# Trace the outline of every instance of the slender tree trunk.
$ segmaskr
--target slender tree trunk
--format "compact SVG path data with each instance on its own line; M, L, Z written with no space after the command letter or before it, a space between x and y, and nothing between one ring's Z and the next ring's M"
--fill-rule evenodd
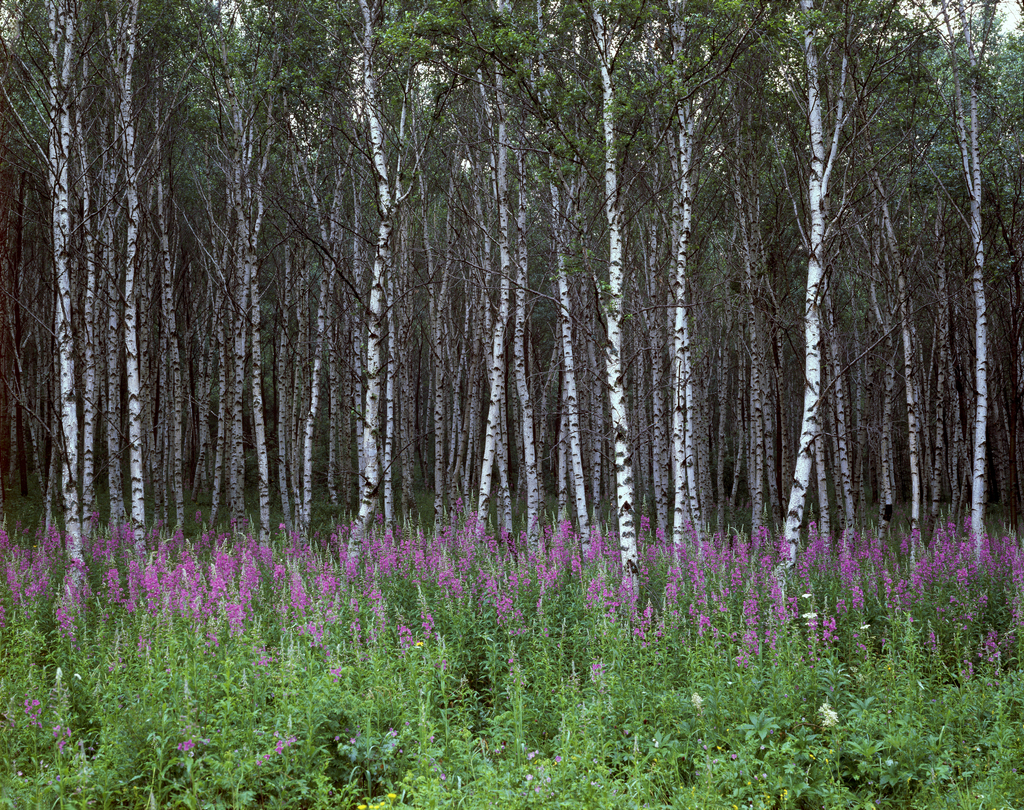
M211 441L209 427L211 404L213 349L215 344L214 325L214 316L216 309L216 301L211 280L208 286L207 304L209 309L205 316L207 327L204 331L205 337L199 341L200 369L194 402L194 412L198 414L197 423L197 452L192 481L191 501L196 502L200 491L205 490L209 479L207 458Z
M808 181L810 224L807 234L808 264L804 316L805 346L804 397L802 422L793 481L786 518L785 535L787 546L787 563L791 567L795 562L810 470L814 442L820 432L819 417L821 374L821 333L820 306L824 288L825 214L830 169L837 150L839 132L843 124L843 94L846 63L844 59L832 149L827 157L825 149L818 61L814 30L808 20L803 47L807 70L809 123L811 159ZM805 18L813 13L813 0L801 0L800 6Z
M312 503L312 465L314 428L319 405L320 383L323 354L323 339L325 328L329 286L328 273L324 271L321 280L320 298L317 311L316 328L313 350L313 368L309 385L309 406L304 423L303 442L303 470L302 505L299 526L299 531L308 532L310 527Z
M385 433L384 438L382 479L383 487L383 512L386 525L391 525L395 518L393 483L394 479L393 472L395 436L398 425L396 417L396 383L398 372L397 341L397 326L398 314L397 309L393 307L387 325L387 366L385 374ZM393 275L390 280L391 302L398 302L398 297L395 291L395 281Z
M69 246L71 236L69 166L72 142L71 100L76 36L76 15L71 3L61 0L53 0L48 4L50 39L50 68L48 76L48 111L50 118L47 171L47 179L52 192L51 230L53 247L53 259L57 285L54 326L57 348L59 371L60 440L54 447L55 454L59 443L62 468L59 472L56 464L51 465L51 480L63 480L61 497L65 523L67 549L73 569L70 577L77 583L83 565L82 546L81 505L78 480L78 454L79 434L72 326L72 303L75 298L71 280Z
M182 435L182 418L183 388L175 306L173 296L173 266L169 236L169 222L164 200L164 190L162 176L158 173L156 181L157 216L163 276L162 301L166 326L171 374L170 389L171 434L169 443L171 476L171 486L174 494L176 525L181 526L184 521L184 485Z
M427 265L427 276L433 282L430 286L430 329L433 378L434 486L434 527L439 528L443 523L447 485L445 473L446 454L445 449L445 394L448 383L443 357L444 345L444 321L448 304L449 269L447 259L447 252L440 278L439 291L436 282L436 265L430 234L430 222L427 214L425 181L421 173L419 178L424 247Z
M671 486L668 418L666 411L664 392L666 384L664 372L664 349L668 344L666 311L671 308L661 309L660 286L657 282L658 227L653 223L649 229L647 270L648 268L648 292L651 303L651 312L646 321L651 340L648 348L651 358L650 370L651 392L651 472L657 528L667 530L669 526L669 497Z
M697 463L694 434L696 418L695 397L689 327L688 257L692 203L691 198L690 173L692 154L693 119L689 104L682 102L679 106L674 159L676 188L673 197L673 232L675 237L673 271L674 312L673 341L673 443L675 478L675 505L673 525L673 546L680 549L686 541L685 530L688 524L692 529L699 550L704 531L698 496Z
M288 427L293 422L294 401L289 402L288 392L292 389L287 382L288 378L285 367L285 358L288 352L288 339L291 304L292 260L292 251L287 241L284 246L284 259L282 283L279 292L281 307L279 314L281 321L278 332L275 365L275 376L277 415L276 421L278 481L282 512L289 529L293 528L289 478L289 448L291 432Z
M258 281L254 279L255 269L252 255L247 261L247 279L251 287L250 343L252 347L252 406L258 474L260 525L259 531L262 538L269 536L270 526L270 479L269 460L267 450L263 385L261 326L261 310Z
M338 436L340 432L340 406L341 392L339 367L340 359L337 348L340 342L340 310L334 309L334 317L330 318L329 333L327 343L328 351L329 409L329 422L327 435L328 447L327 481L328 495L333 506L339 503L339 457ZM331 297L333 303L336 299L336 281L331 282Z
M818 534L827 540L831 538L832 532L831 528L830 503L828 484L825 433L820 428L814 444L814 459L818 491L819 518L818 523Z
M568 245L568 222L572 215L575 188L570 190L566 197L564 211L561 202L561 196L558 183L552 181L550 188L552 201L554 238L556 258L559 312L558 316L563 374L562 399L560 406L564 421L564 432L561 428L558 436L566 440L569 456L567 466L571 469L572 493L578 529L584 543L588 543L589 533L589 517L583 463L583 450L580 421L580 403L577 382L576 362L572 334L572 307L566 265ZM559 492L563 492L565 479L563 474L559 479Z
M363 40L363 84L367 102L367 114L370 132L371 157L377 188L377 205L380 218L370 288L369 304L367 314L366 382L365 405L363 409L363 451L365 455L365 467L361 484L358 523L359 535L353 539L359 542L370 527L381 481L381 468L379 455L381 380L383 366L385 293L386 275L390 270L396 199L401 196L400 188L392 195L384 150L384 135L380 119L373 54L374 48L373 15L367 0L360 0L364 23Z
M500 285L498 310L491 334L492 338L489 365L490 395L484 439L484 450L480 476L478 511L482 520L487 520L491 496L493 466L500 452L501 411L505 397L505 334L510 312L511 272L511 260L507 168L508 148L505 117L503 78L500 71L495 80L495 105L488 105L488 116L492 121L494 142L491 152L491 168L495 180L494 185L499 224L498 244ZM481 93L487 92L481 87Z
M735 192L741 240L740 254L744 270L744 285L749 316L747 322L749 332L750 374L749 397L750 401L752 454L749 468L751 503L751 535L756 535L762 525L765 510L764 495L766 441L764 392L766 372L764 365L764 352L759 328L756 295L757 288L754 276L754 241L750 231L757 226L755 202L748 195L744 195L742 185L737 177Z
M979 143L980 127L978 114L979 66L972 29L964 0L957 0L957 10L968 62L966 109L963 97L957 45L958 37L954 33L948 9L948 0L941 1L951 60L954 90L954 120L956 139L961 155L962 170L970 202L969 222L973 251L972 287L975 309L975 371L974 375L975 403L971 492L971 530L974 537L976 555L980 556L983 542L986 490L988 387L988 370L987 307L984 282L984 239L982 229L982 193Z
M119 10L116 40L112 45L117 73L119 98L118 119L114 128L119 137L126 184L126 237L124 294L125 308L123 319L125 345L128 406L128 442L131 485L131 527L136 534L136 547L141 551L143 542L141 532L146 523L145 498L143 479L143 443L140 352L140 336L138 332L138 287L136 274L138 269L141 216L133 102L133 66L136 43L136 25L139 0L128 0L126 7Z
M85 134L82 127L81 115L74 115L74 139L77 144L80 164L83 175L81 183L82 235L85 248L86 282L82 321L83 329L83 372L82 395L84 416L82 434L82 503L83 515L90 515L96 511L95 494L95 450L98 415L98 388L96 368L98 319L96 302L97 292L97 262L95 246L94 213L90 194L91 178L84 176L89 165ZM83 60L82 82L85 83L87 60Z
M921 482L919 409L915 391L915 362L916 350L913 339L910 318L909 291L907 287L905 268L890 214L887 194L876 171L872 177L879 196L884 236L888 246L889 262L896 274L897 286L898 308L903 346L906 401L908 420L908 437L912 494L911 509L911 530L920 530L921 505L922 501Z
M718 409L718 422L716 468L716 493L717 507L716 528L718 532L724 533L726 529L725 519L726 515L725 465L727 440L726 423L728 412L728 356L727 352L728 336L731 332L732 322L731 316L726 324L726 332L719 346Z
M536 551L540 529L541 505L539 475L534 424L534 409L527 374L526 332L528 327L526 300L527 276L527 218L525 153L521 149L518 153L519 195L519 204L517 216L517 243L514 346L513 351L518 398L521 410L522 439L527 498L527 538L530 551Z
M854 485L849 458L848 439L846 389L844 385L843 370L840 362L838 324L836 324L831 299L827 304L831 325L828 347L831 367L836 419L835 424L837 459L839 465L844 507L844 516L842 530L843 535L855 525Z
M615 501L621 562L626 573L636 585L638 555L634 522L634 493L631 449L625 402L622 360L622 314L624 282L622 235L622 210L619 195L614 114L615 110L614 59L611 33L606 24L603 5L595 2L591 10L596 33L603 89L602 119L604 139L605 175L605 210L609 231L609 281L601 304L607 328L605 364L614 451Z
M108 216L104 226L104 262L106 266L108 287L106 345L106 425L108 485L111 523L118 524L125 519L125 509L122 470L122 411L121 390L122 368L120 360L120 348L125 342L121 332L124 322L117 303L121 298L119 273L114 256L114 238L112 221ZM113 177L109 181L108 189L113 189Z
M228 395L227 386L228 380L226 351L226 318L222 313L219 318L216 344L218 361L218 400L217 427L214 451L214 472L210 518L210 526L216 524L224 478L225 457L227 448L227 407Z

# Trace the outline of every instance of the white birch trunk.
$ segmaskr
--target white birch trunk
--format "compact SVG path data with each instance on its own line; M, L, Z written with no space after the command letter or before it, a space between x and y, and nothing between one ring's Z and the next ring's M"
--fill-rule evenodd
M329 497L333 506L339 504L339 443L341 432L341 406L340 353L337 348L341 345L341 310L339 305L338 290L339 285L338 274L334 273L330 286L330 296L333 307L333 313L328 330L327 348L328 352L329 409L327 439L328 443L327 485Z
M433 385L434 479L434 527L441 527L444 516L446 484L445 419L445 393L448 382L443 358L444 344L443 320L446 312L448 295L449 269L445 260L438 292L436 283L430 284L430 320L431 362L433 374ZM427 277L434 282L436 269L426 202L426 186L422 173L419 178L424 247L427 265Z
M618 523L620 557L625 573L636 587L638 571L638 558L634 519L634 498L631 451L624 390L622 363L622 311L624 287L624 274L622 248L622 213L619 194L614 123L615 92L613 71L614 57L611 33L608 29L601 5L595 3L591 10L596 33L603 91L602 115L605 164L605 210L609 231L609 278L602 305L607 327L605 362L614 449L614 464L616 499L615 510Z
M975 540L975 552L980 556L983 541L986 492L986 466L988 394L988 373L987 308L983 275L985 259L981 207L982 203L981 164L979 146L980 126L978 116L978 61L970 22L964 0L958 0L957 5L962 34L965 40L969 67L967 109L963 104L960 76L956 63L953 32L947 8L947 1L943 0L943 8L952 59L954 63L955 119L957 141L960 149L965 182L970 199L970 230L973 248L972 286L975 308L975 410L973 440L971 527Z
M304 423L303 439L302 492L302 500L299 530L307 533L310 526L312 503L312 465L314 428L319 404L320 384L323 350L322 344L325 327L329 285L328 272L324 269L321 280L320 298L317 311L316 330L313 349L313 368L309 385L309 406Z
M938 198L936 209L935 232L935 246L936 268L939 284L939 298L938 333L936 339L938 346L937 378L935 400L935 437L933 445L933 462L931 472L931 500L929 512L933 529L937 523L942 487L943 459L946 453L945 441L946 421L945 411L949 332L949 318L948 289L945 260L945 229L942 222L943 216L942 197Z
M252 353L252 407L256 462L257 462L260 536L265 539L270 533L270 474L264 409L261 325L261 304L259 286L257 258L257 246L264 216L263 182L269 158L270 147L268 142L254 177L249 177L245 189L248 193L248 206L239 209L239 224L246 226L240 229L245 282L249 307L249 341ZM254 137L250 130L248 138Z
M229 466L229 501L231 520L241 520L244 516L244 489L245 467L243 426L244 378L247 335L247 317L249 288L243 242L245 237L241 232L245 227L241 212L242 205L241 190L243 180L242 145L236 141L230 169L230 182L228 205L235 211L236 233L234 252L235 265L233 269L235 296L235 306L232 310L233 323L231 397L230 403L231 423ZM226 277L229 270L224 267Z
M857 355L860 359L854 364L854 374L852 400L853 418L856 428L856 452L853 465L853 482L855 502L855 508L860 516L867 500L865 489L865 468L868 456L868 437L866 421L863 414L865 397L863 380L865 375L861 338L855 321L854 326L854 344Z
M563 371L563 401L561 408L564 415L571 472L572 490L579 533L587 545L589 534L589 513L583 464L583 451L580 422L580 408L575 357L572 334L572 308L566 268L566 256L568 248L568 223L574 194L570 192L567 196L564 215L561 204L558 184L554 181L550 185L552 201L554 236L556 254L560 341ZM559 493L564 487L564 474L560 478ZM560 437L566 434L559 430Z
M374 44L373 15L367 0L359 0L364 22L363 37L363 88L366 95L366 110L370 133L371 158L377 189L377 203L380 219L373 267L367 316L366 387L363 415L363 449L365 464L360 490L360 502L355 547L370 527L381 481L381 468L379 455L381 379L383 366L385 289L386 276L390 269L392 250L392 234L397 203L401 196L400 187L393 194L389 183L373 58ZM395 175L400 178L400 166Z
M97 346L98 316L96 303L97 293L97 263L95 247L94 214L91 204L90 188L92 181L87 175L89 164L85 136L80 115L74 115L74 138L77 144L81 169L82 228L87 276L82 320L83 326L83 374L82 395L84 416L82 434L82 509L84 519L96 511L95 494L95 448L98 417ZM83 84L87 76L87 60L83 60Z
M207 306L210 308L204 316L207 326L199 343L199 363L200 369L193 406L198 422L197 440L198 452L192 478L191 500L195 503L200 490L204 490L209 479L208 472L207 457L209 452L210 436L209 430L210 396L212 385L212 352L214 340L213 320L215 309L215 299L212 293L212 278L208 284Z
M894 490L895 486L892 429L892 412L895 383L895 366L888 358L884 374L881 458L880 457L882 495L880 504L881 510L878 525L878 537L883 538L889 527L894 509Z
M599 518L599 505L603 503L602 491L609 491L602 485L603 455L603 444L606 427L604 409L604 398L597 383L602 373L597 361L596 330L600 326L599 321L587 331L585 339L589 365L587 371L596 384L585 386L589 427L587 443L590 457L591 504L595 507L595 521Z
M818 524L818 535L827 539L831 537L830 502L828 488L825 436L820 428L814 443L815 464L818 492L819 517Z
M730 317L726 325L726 333L719 346L718 409L718 424L716 470L716 488L717 510L716 527L717 531L724 533L726 529L725 519L726 511L726 497L724 468L725 464L727 439L726 424L728 412L728 359L727 355L728 335L731 334L732 318Z
M694 443L694 431L696 418L690 338L688 276L688 257L692 211L691 171L694 118L690 102L681 100L677 103L673 149L674 182L672 212L672 232L675 239L672 277L674 322L672 355L673 407L672 433L675 477L674 496L673 545L678 549L685 541L684 528L688 518L695 533L695 539L699 550L704 528L699 505L696 450ZM683 15L686 7L686 0L670 0L673 62L681 70L686 33Z
M752 506L751 511L751 536L755 535L760 529L764 518L765 445L764 378L764 355L762 339L758 326L758 315L756 303L756 288L753 270L755 261L754 244L750 231L757 226L754 202L744 195L738 176L734 192L739 216L739 232L742 240L740 254L744 270L744 284L749 314L747 321L749 333L750 375L750 388L749 392L752 457L748 470Z
M423 390L425 402L429 402L429 373L421 388L419 381L421 370L418 353L412 350L409 338L415 331L413 324L412 297L409 293L410 287L406 285L399 294L401 299L399 310L401 317L397 322L395 353L396 372L394 394L397 420L393 430L394 454L398 468L395 473L401 480L402 501L399 513L410 519L416 511L414 480L416 457L423 458L427 455L426 450L425 432L420 425L421 414L425 417L426 413L420 410L419 392ZM403 249L403 268L413 268L412 241L406 237ZM401 396L402 392L412 392L406 399ZM426 478L426 470L422 469L423 477Z
M340 313L336 310L331 319L327 343L328 349L328 364L329 396L328 408L329 412L327 438L328 445L327 486L329 498L332 505L339 504L339 454L338 439L340 432L340 411L341 391L339 367L340 358L336 347L339 341L338 332Z
M470 387L470 394L466 407L467 411L466 420L468 426L460 453L459 463L462 470L463 488L468 493L473 484L472 467L476 452L481 411L480 390L485 371L479 367L487 365L481 360L483 355L482 336L473 336L474 350L468 359L469 365L468 374L471 380Z
M121 299L120 280L114 257L115 244L112 216L107 215L104 224L104 261L107 273L107 327L105 340L107 349L106 378L106 424L108 485L111 523L119 524L126 518L122 469L122 419L120 346L122 321L117 303ZM114 185L114 173L112 167L108 173L107 190L107 201L109 205Z
M744 478L743 468L745 459L748 459L751 455L744 446L750 430L744 430L745 424L744 414L747 399L743 394L743 382L745 375L741 366L737 389L740 394L735 404L737 412L736 416L737 422L740 426L737 444L736 457L728 499L730 506L735 507L738 501L740 485Z
M299 363L291 364L288 384L292 409L292 418L289 424L291 499L293 514L292 524L295 530L301 531L304 511L305 447L305 431L310 402L309 371L315 363L314 342L318 300L314 296L314 284L308 258L301 253L293 254L293 260L297 260L297 276L293 288L298 291L295 297L296 329Z
M824 288L825 204L827 197L829 175L838 145L838 137L843 124L843 93L845 82L845 57L831 150L827 157L825 149L818 61L814 29L809 25L805 30L803 48L807 70L808 92L808 116L811 156L808 180L810 221L807 233L808 264L804 316L805 346L804 395L803 413L794 474L786 518L785 537L787 548L787 565L792 567L795 563L810 471L814 441L819 434L819 414L821 374L821 346L820 304ZM813 0L800 0L800 6L805 17L813 13Z
M849 457L848 443L846 395L839 355L837 327L832 316L832 326L828 344L834 390L836 421L835 429L837 436L836 442L844 505L844 516L842 530L843 535L854 526L855 517L854 488ZM832 312L831 305L827 311Z
M247 259L247 279L250 285L251 310L250 323L250 343L252 347L252 405L258 474L260 535L264 539L270 535L270 474L266 438L266 430L264 413L261 326L261 312L258 282L255 278L254 255Z
M142 404L140 385L140 366L136 272L138 263L139 233L141 225L133 105L133 66L136 42L136 24L139 0L129 0L123 19L119 19L116 58L120 97L118 125L114 128L120 133L123 163L125 168L127 237L125 254L124 325L128 406L128 437L131 486L131 522L137 550L142 550L142 530L146 523L145 498L143 471Z
M527 280L527 222L525 153L521 149L518 153L519 181L519 204L517 218L516 304L513 354L518 396L521 408L523 457L525 469L527 500L527 534L528 548L533 552L537 548L540 529L541 501L538 464L534 426L534 409L528 381L526 342L527 320L526 296Z
M498 237L500 289L497 315L491 334L492 338L489 365L490 394L485 433L484 453L481 468L477 510L482 520L487 521L491 496L494 461L499 451L501 411L505 396L505 331L509 319L510 301L511 259L507 172L508 152L505 115L503 77L499 71L495 80L495 103L492 110L487 102L484 87L481 88L495 140L491 152L491 167L495 179L494 186L499 223Z
M685 531L687 523L693 528L698 550L702 541L703 527L698 495L697 464L694 437L696 414L689 326L688 257L692 204L690 177L692 150L693 119L689 104L679 103L674 160L676 188L673 197L673 233L675 237L673 264L674 318L673 331L673 424L672 428L675 480L674 489L675 505L673 525L673 545L678 548L686 542Z
M498 440L496 445L495 462L498 469L499 481L498 505L500 512L501 524L507 534L511 536L512 528L512 501L510 467L509 462L511 438L508 428L507 410L504 401L500 410Z
M184 484L182 436L183 402L184 396L178 340L176 314L173 296L173 262L170 249L169 230L169 218L165 207L162 175L158 173L156 182L157 215L163 275L162 303L168 335L170 369L171 436L169 444L171 473L170 478L175 501L175 517L177 526L181 526L185 520L184 507Z
M885 360L880 450L878 462L881 491L879 506L878 537L883 538L892 518L895 479L894 474L892 442L892 413L895 385L895 365L893 357L895 351L891 346L889 336L892 331L887 309L883 309L879 304L875 285L872 279L869 291L871 304L881 331ZM873 274L877 278L881 273L881 258L877 241L873 239L869 245Z
M288 351L288 314L291 308L292 253L287 241L284 247L283 277L280 291L282 320L277 338L275 372L277 416L276 425L278 450L277 454L278 482L283 517L289 529L294 527L289 480L289 439L291 432L288 428L294 418L294 401L289 402L288 392L291 390L285 368L285 358Z
M664 348L667 344L665 312L661 311L656 279L657 271L658 230L656 225L651 225L648 255L648 282L653 314L648 320L648 326L651 336L651 370L652 456L652 474L655 503L656 525L666 531L669 525L669 496L671 485L669 450L670 432L668 428L664 394Z
M889 262L897 277L898 309L903 347L906 400L908 419L908 437L912 493L911 512L911 530L920 530L922 494L921 490L920 433L918 403L915 394L915 361L916 351L912 337L910 318L909 291L907 287L906 272L889 210L888 197L877 172L873 172L873 180L880 199L883 231L888 248Z
M50 63L48 77L48 109L50 128L48 143L47 178L53 195L50 221L57 289L54 326L58 353L60 432L59 441L54 442L54 451L60 445L60 465L51 464L50 477L53 482L63 479L61 498L65 522L67 550L72 565L71 580L77 583L83 567L81 509L78 476L78 456L79 430L77 414L72 325L72 306L74 298L70 268L69 244L71 235L69 169L72 133L70 106L75 47L76 15L71 4L62 0L54 0L48 4L50 40ZM47 491L55 489L51 483Z
M709 382L712 376L711 363L712 355L705 351L699 359L703 368L697 375L695 382L697 417L694 441L699 485L698 490L698 500L702 521L702 532L707 530L707 515L710 510L712 488L711 467L711 433L712 411L709 399Z
M216 355L218 359L218 409L216 422L217 426L214 448L214 468L211 500L210 525L215 525L220 507L220 501L224 478L225 457L227 449L227 418L228 382L226 348L226 317L222 314L217 318L218 322L216 345Z
M385 523L392 526L395 516L392 467L393 469L395 436L397 426L396 417L396 381L398 368L397 355L397 311L392 309L391 316L388 320L387 331L387 363L385 393L385 429L382 472L383 490L383 511ZM397 301L392 277L390 300Z

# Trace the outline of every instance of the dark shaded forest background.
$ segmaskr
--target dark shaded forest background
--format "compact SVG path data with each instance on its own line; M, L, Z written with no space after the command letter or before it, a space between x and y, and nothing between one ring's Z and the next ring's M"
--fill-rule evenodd
M505 528L523 528L543 508L582 523L615 518L618 468L607 372L610 312L622 318L620 360L636 511L667 532L683 516L698 529L781 527L791 492L805 390L809 148L807 31L816 42L826 145L834 158L825 210L820 413L808 514L828 533L918 513L921 528L970 512L978 394L986 395L984 500L992 524L1019 529L1024 460L1024 44L1020 27L992 2L914 3L832 0L811 11L794 2L602 2L603 32L589 4L318 0L219 3L152 0L32 0L0 3L0 475L5 515L64 523L68 511L141 525L252 519L263 530L351 520L365 500L388 521L483 507ZM624 282L620 295L611 283L605 114L612 111ZM982 267L972 237L969 155L960 148L972 118L977 123ZM985 292L987 391L977 391L977 271Z

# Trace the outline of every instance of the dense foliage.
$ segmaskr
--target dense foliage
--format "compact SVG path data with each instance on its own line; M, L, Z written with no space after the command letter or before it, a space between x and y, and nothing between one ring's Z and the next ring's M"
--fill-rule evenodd
M229 534L150 532L141 557L125 529L93 527L82 570L71 570L59 531L0 531L0 712L0 805L10 807L438 807L910 808L914 807L1007 808L1024 804L1024 680L1020 667L1024 618L1024 554L1011 538L987 537L979 560L972 540L955 525L944 526L926 547L915 534L886 542L853 534L834 544L813 535L782 591L773 572L780 546L772 536L717 536L702 546L673 548L643 520L640 587L622 577L614 538L593 532L586 552L567 524L544 527L542 550L529 553L522 539L488 533L473 514L457 513L433 534L380 528L355 560L345 526L328 536L303 537L281 529L263 543L241 526Z
M623 512L629 463L637 515L643 503L659 530L681 525L674 506L701 530L724 530L731 509L746 530L784 520L798 454L810 474L811 434L801 444L808 253L821 253L819 438L807 501L823 532L856 527L912 500L923 534L974 507L1018 528L1024 467L1024 189L1021 31L1009 4L984 0L890 3L873 0L530 3L379 0L187 0L25 0L0 5L0 495L42 499L43 518L71 531L94 512L141 532L158 520L183 526L198 507L220 520L260 514L260 529L310 529L312 503L343 523L359 508L430 523L467 495L508 529L519 512L558 502L577 528ZM810 179L811 95L819 107L830 191ZM820 245L810 251L811 208L826 219ZM977 185L967 129L978 131ZM987 346L977 343L979 312L987 319Z

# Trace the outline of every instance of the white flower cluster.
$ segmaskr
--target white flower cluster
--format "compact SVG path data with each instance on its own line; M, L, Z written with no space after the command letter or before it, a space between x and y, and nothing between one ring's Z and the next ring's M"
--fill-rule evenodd
M819 709L819 713L822 721L822 725L827 728L833 727L837 725L839 721L838 713L826 702L821 705Z
M691 698L691 702L698 714L701 714L703 710L703 699L698 693L693 693Z

